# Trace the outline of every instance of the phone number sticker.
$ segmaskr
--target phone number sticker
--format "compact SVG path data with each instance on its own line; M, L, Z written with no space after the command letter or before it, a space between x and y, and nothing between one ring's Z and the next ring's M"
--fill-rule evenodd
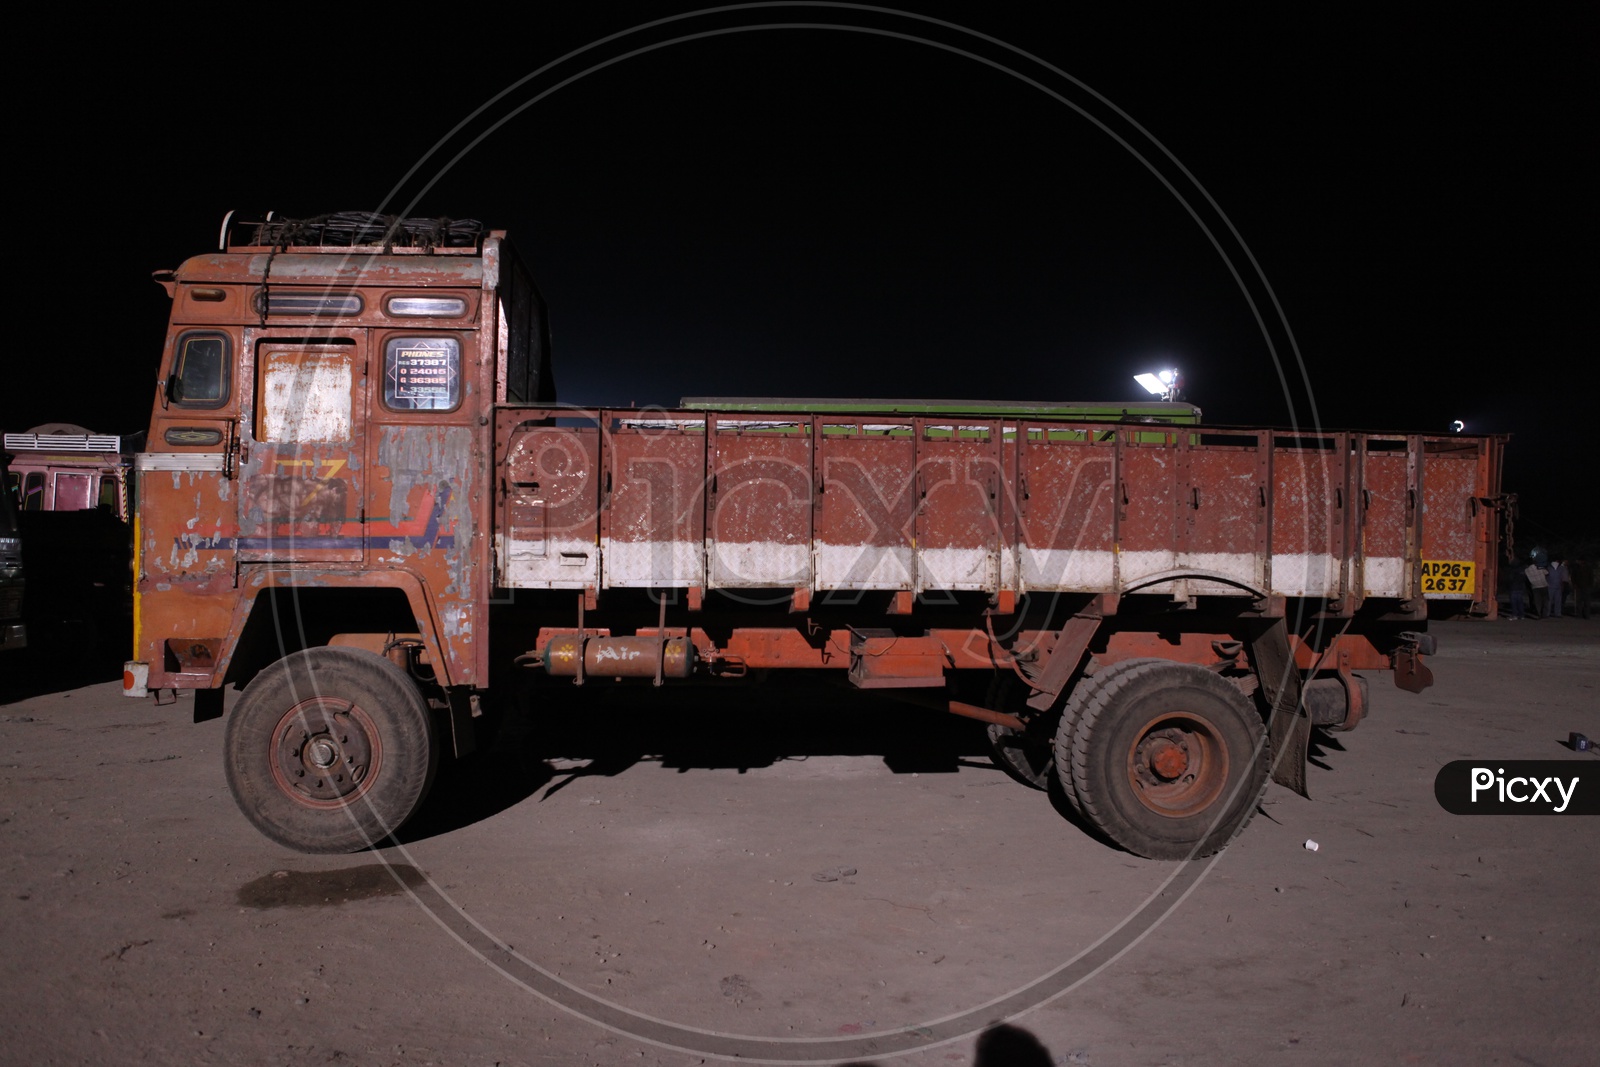
M1423 594L1473 594L1475 590L1475 565L1472 561L1424 560L1422 564L1421 586Z

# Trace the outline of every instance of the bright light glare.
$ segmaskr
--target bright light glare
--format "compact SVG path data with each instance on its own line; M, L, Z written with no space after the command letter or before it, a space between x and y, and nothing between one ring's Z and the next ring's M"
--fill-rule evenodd
M1465 425L1463 421L1458 419L1453 421L1451 425L1453 432L1459 433L1464 431Z
M1176 400L1180 385L1179 371L1175 368L1166 368L1154 373L1143 373L1135 376L1135 381L1149 392L1158 396L1161 400L1169 402Z

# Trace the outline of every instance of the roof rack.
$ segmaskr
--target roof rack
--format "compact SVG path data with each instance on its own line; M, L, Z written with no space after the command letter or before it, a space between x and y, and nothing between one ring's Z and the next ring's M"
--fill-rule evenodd
M338 248L369 247L390 251L396 249L431 251L451 249L477 250L487 229L476 219L431 218L406 218L394 215L355 211L334 213L303 219L274 218L270 212L265 219L235 219L230 211L223 224L223 249L245 247L286 249L291 247Z

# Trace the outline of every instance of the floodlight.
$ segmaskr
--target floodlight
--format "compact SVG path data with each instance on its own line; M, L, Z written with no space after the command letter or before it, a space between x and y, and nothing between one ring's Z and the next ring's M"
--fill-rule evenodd
M1452 422L1451 429L1453 432L1460 433L1465 430L1465 423L1461 420L1457 419Z
M1164 401L1170 402L1175 400L1181 383L1180 375L1176 368L1167 368L1155 373L1146 372L1135 376L1135 381L1149 392L1158 396Z

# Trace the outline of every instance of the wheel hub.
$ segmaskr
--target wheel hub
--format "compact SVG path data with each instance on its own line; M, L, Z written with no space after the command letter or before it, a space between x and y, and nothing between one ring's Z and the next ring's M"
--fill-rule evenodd
M372 733L366 715L350 702L320 697L298 703L284 715L274 733L273 776L280 788L295 798L314 805L344 802L357 793L369 777L373 761Z
M1128 777L1140 802L1153 811L1172 817L1185 817L1205 809L1220 797L1227 782L1228 762L1226 750L1212 724L1198 714L1178 713L1163 716L1151 722L1140 732L1129 752Z
M1160 734L1149 737L1141 747L1140 758L1144 759L1149 767L1160 780L1169 782L1178 779L1184 775L1189 765L1189 754L1187 746L1180 735L1173 737L1178 731L1164 731Z

